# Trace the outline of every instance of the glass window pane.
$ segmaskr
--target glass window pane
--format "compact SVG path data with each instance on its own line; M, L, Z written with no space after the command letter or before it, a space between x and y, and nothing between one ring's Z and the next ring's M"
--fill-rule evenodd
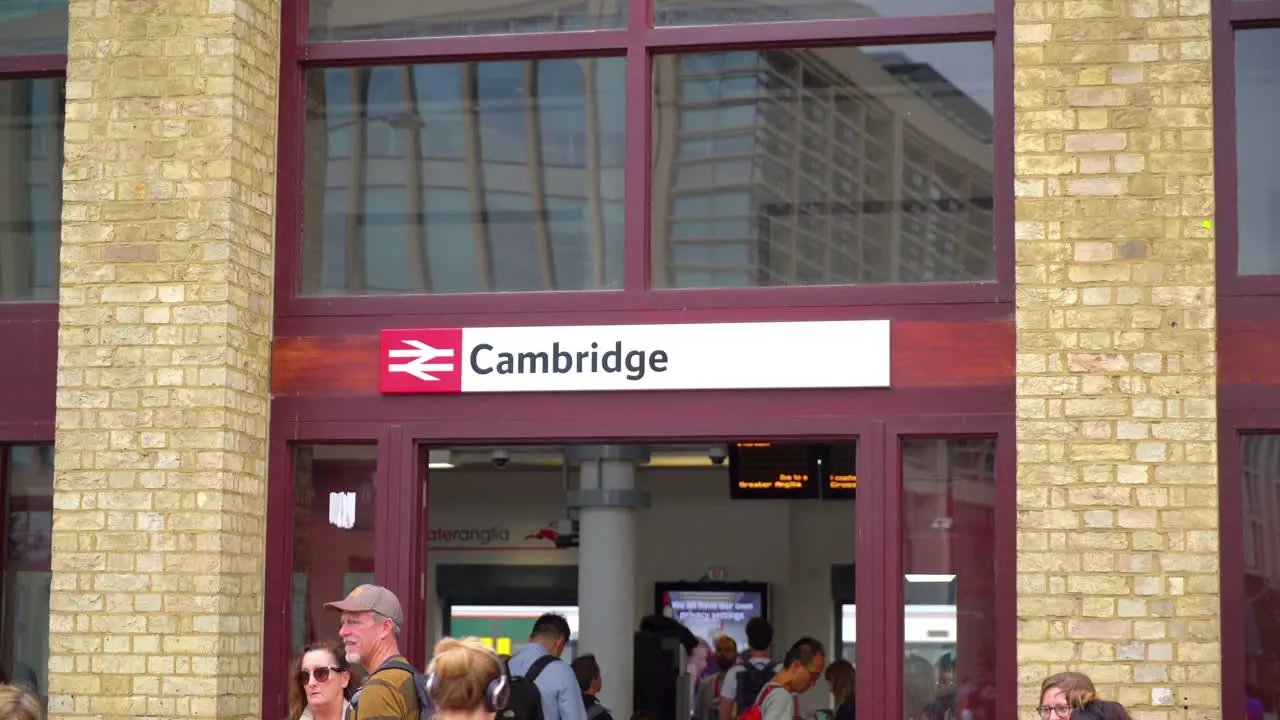
M792 50L659 57L655 62L653 276L656 287L790 286L990 281L994 279L993 168L993 57L990 43L952 44ZM715 238L738 243L725 257L751 257L747 268L684 262L678 245ZM686 226L691 217L703 221L702 229Z
M0 55L58 54L67 53L69 19L68 14L68 0L4 0L0 5Z
M378 0L372 3L359 0L308 0L309 39L313 41L330 41L549 32L623 28L626 23L626 9L624 0L604 0L600 2L585 0L536 0L532 2L509 1L474 3L463 0L442 0L434 3L417 0Z
M63 152L64 80L60 78L25 78L0 81L0 301L56 301L58 288Z
M1280 578L1280 434L1244 435L1241 440L1243 482L1251 491L1243 494L1244 572L1244 604L1242 620L1245 624L1245 683L1251 718L1255 709L1265 711L1265 717L1275 717L1280 711Z
M945 717L995 718L995 609L995 439L959 438L953 439L906 439L902 441L905 598L904 619L905 656L904 681L904 710L906 719Z
M625 141L624 115L611 106L620 104L625 71L623 58L581 58L314 70L309 72L302 289L308 295L428 294L485 292L620 289L623 276L623 200Z
M3 479L6 533L3 581L3 621L0 669L12 682L26 686L47 703L48 685L52 513L53 507L53 446L12 446L7 449L6 475Z
M323 608L324 603L340 599L357 586L374 581L375 515L377 456L377 444L300 446L295 451L294 546L291 642L293 655L312 642L337 638L338 616Z
M1280 136L1274 119L1280 112L1280 28L1236 31L1236 85L1238 233L1239 243L1238 272L1244 275L1280 274Z
M729 24L758 22L942 15L962 13L983 13L993 11L993 0L861 0L857 2L843 2L839 0L804 0L797 2L780 0L654 0L655 24L659 26Z

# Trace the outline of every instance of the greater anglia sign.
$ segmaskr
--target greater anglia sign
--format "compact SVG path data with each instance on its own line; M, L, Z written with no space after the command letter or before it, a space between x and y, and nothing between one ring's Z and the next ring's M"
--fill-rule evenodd
M890 379L890 329L888 320L658 325L428 329L390 329L381 331L380 388L386 394L790 388L888 387Z

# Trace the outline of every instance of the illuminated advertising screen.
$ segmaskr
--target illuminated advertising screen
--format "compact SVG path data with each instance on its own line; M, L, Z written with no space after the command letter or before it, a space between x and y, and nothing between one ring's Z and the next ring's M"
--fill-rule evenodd
M726 634L735 639L741 650L747 649L746 625L753 617L767 617L767 585L755 583L670 583L657 585L659 612L679 622L699 638L711 643L718 634Z

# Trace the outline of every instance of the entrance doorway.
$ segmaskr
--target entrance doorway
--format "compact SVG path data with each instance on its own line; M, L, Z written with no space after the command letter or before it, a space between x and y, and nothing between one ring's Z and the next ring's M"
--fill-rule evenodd
M852 567L856 559L859 463L858 438L724 440L712 442L674 443L425 446L426 508L424 515L427 601L424 652L445 634L476 634L501 653L520 655L540 614L563 615L572 633L563 660L591 653L602 668L600 696L617 719L642 710L657 720L676 720L716 704L714 688L697 696L698 681L717 682L718 662L771 660L776 666L794 643L808 637L820 642L830 662L841 657L841 630L825 610L833 603L832 567ZM689 636L688 673L658 673L643 656L641 630L656 617L677 622ZM802 714L835 709L826 681L822 679L799 696ZM769 626L773 638L753 650L749 623Z
M592 540L582 514L625 512L576 506L570 495L582 490L583 448L643 448L646 457L634 463L631 488L647 496L647 504L627 510L633 521L628 597L613 637L631 640L645 617L676 611L662 602L662 588L713 592L719 587L761 587L759 605L750 597L712 598L711 611L738 604L769 619L775 634L770 653L776 661L800 638L813 637L825 647L827 664L843 658L856 667L856 705L875 718L929 719L945 708L975 718L993 718L1006 701L996 688L1013 688L1013 635L1001 618L1015 618L1012 567L1012 492L1012 434L1005 417L970 416L960 426L951 418L855 423L847 435L753 433L685 438L451 438L412 424L382 429L370 443L335 437L289 442L287 462L294 477L288 500L295 524L287 559L293 571L289 592L290 637L276 639L285 657L297 644L327 631L321 607L353 577L372 577L401 593L407 614L403 645L412 662L424 662L433 642L446 633L487 637L498 651L519 654L537 615L551 611L566 617L574 635L564 659L601 653L592 639L591 562ZM751 459L740 454L761 443L794 449L789 461L854 476L850 495L788 497L777 485L751 498ZM620 715L634 707L635 659L618 656L601 664L605 702ZM329 514L332 493L353 493L356 503L352 527L335 528ZM801 699L807 717L836 705L827 682L822 677ZM712 645L718 633L743 634L728 616L709 629L692 618L696 639ZM352 546L351 553L319 552L319 543ZM853 473L840 472L840 458L852 458ZM297 522L306 517L331 535ZM710 658L698 671L715 672Z

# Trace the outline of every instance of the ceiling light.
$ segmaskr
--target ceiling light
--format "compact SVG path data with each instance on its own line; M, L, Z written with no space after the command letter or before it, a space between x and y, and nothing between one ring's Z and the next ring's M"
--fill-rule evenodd
M906 580L910 583L949 583L955 580L956 575L952 574L906 574Z

